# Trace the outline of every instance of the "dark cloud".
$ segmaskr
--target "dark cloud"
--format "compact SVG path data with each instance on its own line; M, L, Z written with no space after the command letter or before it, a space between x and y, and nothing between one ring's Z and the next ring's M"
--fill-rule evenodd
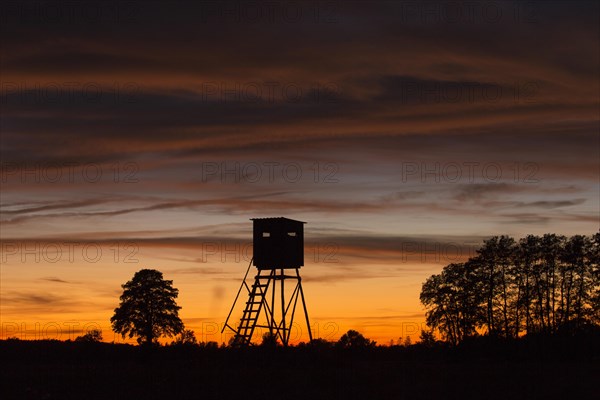
M90 199L90 200L70 202L59 202L52 204L41 205L37 206L20 208L10 209L12 205L5 205L3 209L0 214L8 215L12 215L29 214L36 213L42 211L46 211L77 208L103 204L107 202L105 199Z
M223 274L223 270L219 268L177 268L179 269L166 270L165 272L169 274L182 275L216 275ZM194 262L198 263L203 260L197 260Z
M538 201L527 203L523 203L515 205L515 207L524 207L545 208L550 208L548 209L563 207L568 207L577 205L582 204L587 200L580 197L580 199L569 200L557 201Z
M2 302L6 312L14 315L15 311L19 315L40 315L48 313L76 313L81 311L83 307L98 306L87 299L67 294L58 294L54 292L46 290L9 290L2 294Z
M5 41L3 53L3 161L29 161L38 159L42 149L45 159L123 160L149 153L172 155L249 150L278 143L286 147L329 141L332 131L348 140L369 134L373 151L391 135L445 135L474 130L479 138L450 137L457 146L483 148L476 144L495 132L507 135L548 148L553 146L536 136L567 120L573 126L597 124L596 71L598 67L596 21L590 18L598 7L582 3L572 8L557 4L492 3L501 13L500 21L490 21L480 6L460 3L457 7L472 7L473 21L448 21L444 14L446 3L417 4L384 2L348 4L293 3L304 11L304 18L297 22L283 17L287 6L275 1L272 21L261 5L261 17L252 22L244 2L207 3L171 2L168 8L153 4L74 5L67 2L56 7L59 15L49 14L41 2L8 5L3 31L15 39ZM280 89L290 85L302 91L299 101L287 99ZM322 7L320 15L334 14L330 23L310 19L315 7ZM590 144L591 137L568 141L563 138L563 144ZM554 46L539 46L539 42L553 42ZM94 18L84 24L86 12ZM252 97L257 86L262 95ZM275 86L277 95L266 94Z
M57 277L43 277L45 278L40 278L40 280L57 283L62 283L69 284L74 282L72 282L61 279Z
M501 222L506 224L510 224L539 225L545 226L552 220L550 217L538 214L532 213L514 213L510 214L505 214L506 219Z

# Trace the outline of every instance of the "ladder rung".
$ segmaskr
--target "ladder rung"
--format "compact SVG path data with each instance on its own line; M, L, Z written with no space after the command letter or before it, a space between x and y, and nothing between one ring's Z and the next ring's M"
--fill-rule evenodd
M254 278L258 280L261 279L295 279L299 278L297 276L285 275L275 275L273 276L257 276Z

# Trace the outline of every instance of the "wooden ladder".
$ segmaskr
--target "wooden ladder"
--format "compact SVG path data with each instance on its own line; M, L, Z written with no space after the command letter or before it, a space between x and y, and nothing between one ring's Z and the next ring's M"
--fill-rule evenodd
M244 309L242 317L238 326L236 334L233 340L233 345L245 345L250 343L258 319L264 303L270 280L269 280L264 284L260 281L266 277L259 274L256 277L249 294L248 300Z

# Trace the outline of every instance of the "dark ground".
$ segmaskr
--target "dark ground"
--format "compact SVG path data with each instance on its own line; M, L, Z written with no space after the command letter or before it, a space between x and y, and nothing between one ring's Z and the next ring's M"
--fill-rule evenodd
M181 398L216 399L512 399L593 399L600 393L600 339L595 335L574 338L523 340L508 342L479 339L455 348L444 345L428 348L420 346L364 349L312 348L250 348L245 350L175 346L147 349L125 345L45 341L0 341L1 377L0 398L5 399L158 399Z

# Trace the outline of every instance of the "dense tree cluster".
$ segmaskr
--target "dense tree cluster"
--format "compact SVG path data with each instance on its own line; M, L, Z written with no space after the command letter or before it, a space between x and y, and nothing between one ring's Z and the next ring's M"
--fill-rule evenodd
M103 338L101 330L95 329L89 331L85 334L81 336L79 336L74 340L77 342L93 342L91 343L101 342Z
M361 348L367 348L376 346L376 342L365 337L359 332L355 330L349 330L344 334L342 335L336 344L338 347L345 348L354 348L352 349Z
M463 263L455 263L445 266L441 273L428 278L422 287L420 298L427 310L426 321L431 328L436 329L450 342L457 343L468 337L479 333L508 338L513 338L530 333L552 333L562 329L576 330L591 324L600 324L600 231L591 237L579 235L566 237L554 234L539 236L530 235L517 241L507 236L493 237L485 241L476 256Z

